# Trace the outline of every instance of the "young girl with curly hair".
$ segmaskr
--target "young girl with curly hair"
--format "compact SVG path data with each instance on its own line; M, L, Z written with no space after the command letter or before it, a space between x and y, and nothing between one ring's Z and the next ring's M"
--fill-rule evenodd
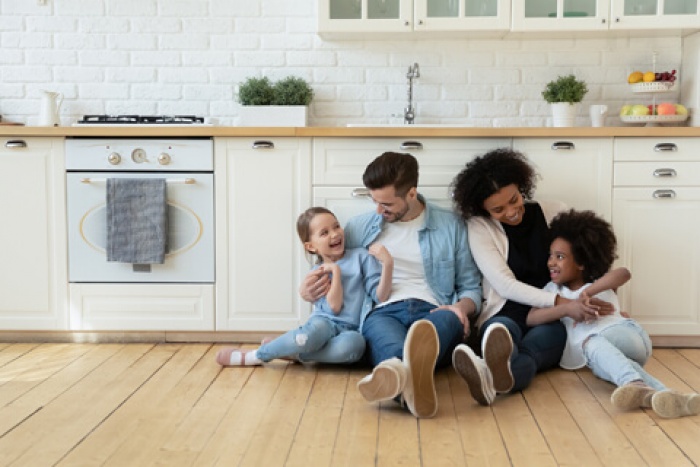
M560 362L562 368L573 370L588 366L595 375L618 386L611 396L612 404L619 409L628 410L643 407L651 407L660 417L671 418L700 413L700 394L683 394L669 389L642 368L652 353L651 341L645 330L634 320L621 314L615 289L629 280L630 274L626 268L610 269L616 257L616 239L610 224L591 211L570 211L555 216L550 225L552 240L548 262L550 281L543 289L574 300L595 296L614 305L614 313L603 316L585 318L581 321L576 321L568 309L569 303L549 308L532 309L527 318L528 325L536 325L560 318L567 330L567 344Z

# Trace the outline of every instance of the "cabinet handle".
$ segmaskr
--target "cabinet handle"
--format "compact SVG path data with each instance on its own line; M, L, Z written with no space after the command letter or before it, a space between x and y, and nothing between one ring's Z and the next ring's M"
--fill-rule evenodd
M267 141L261 140L263 141L254 141L252 145L253 150L254 149L274 149L274 143L271 141Z
M678 148L677 148L676 144L672 143L660 143L655 145L654 150L654 151L659 152L672 152L677 151Z
M575 145L573 142L561 141L557 141L552 144L551 149L554 150L571 150L575 149Z
M659 169L655 169L653 172L653 176L656 177L675 177L677 174L676 170L672 168L661 168Z
M676 194L674 190L655 190L653 193L653 197L656 199L672 199L676 197Z
M370 190L366 188L356 188L352 190L351 195L354 198L367 198L371 197L370 192Z
M406 141L400 144L400 149L405 150L416 150L423 149L423 144L417 141Z
M25 148L27 147L27 143L23 140L9 140L5 143L5 147L11 149Z

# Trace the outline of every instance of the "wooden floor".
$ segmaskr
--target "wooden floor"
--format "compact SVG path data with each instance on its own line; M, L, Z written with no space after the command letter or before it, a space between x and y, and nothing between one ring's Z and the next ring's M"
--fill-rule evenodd
M213 361L219 345L200 344L0 344L0 465L35 466L49 465L72 466L181 466L262 466L531 465L628 465L675 466L700 464L700 416L671 420L660 419L650 411L618 412L609 403L612 386L593 377L588 370L573 372L557 370L539 375L526 392L499 398L493 407L480 407L469 397L466 386L451 369L439 370L436 380L440 407L436 418L419 421L392 402L368 405L354 387L366 370L324 366L306 366L275 361L263 367L223 369ZM700 349L658 349L646 368L672 388L700 391Z

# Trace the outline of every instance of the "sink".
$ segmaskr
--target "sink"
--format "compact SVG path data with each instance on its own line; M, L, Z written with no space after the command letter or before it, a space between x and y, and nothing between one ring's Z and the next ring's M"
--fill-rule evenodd
M414 124L392 123L370 123L366 124L362 123L350 123L345 126L350 127L376 127L399 128L462 128L473 127L472 125L464 124L442 124L438 123L434 124Z

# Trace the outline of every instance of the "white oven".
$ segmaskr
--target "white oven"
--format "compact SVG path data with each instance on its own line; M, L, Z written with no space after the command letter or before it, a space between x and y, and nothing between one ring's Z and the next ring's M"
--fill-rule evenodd
M66 140L67 199L69 263L69 282L74 283L214 283L215 266L214 239L214 209L213 144L211 139L86 139L75 138ZM135 264L107 261L107 230L106 187L108 178L150 179L162 178L166 180L168 248L163 264Z

